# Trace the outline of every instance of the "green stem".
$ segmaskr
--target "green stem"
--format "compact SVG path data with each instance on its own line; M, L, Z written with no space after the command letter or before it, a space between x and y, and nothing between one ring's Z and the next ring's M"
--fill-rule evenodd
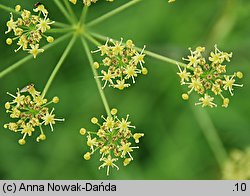
M227 159L227 153L225 149L214 125L206 110L202 108L192 108L194 114L197 121L200 126L209 145L221 169L225 168L224 167L224 164Z
M61 12L65 17L71 24L74 24L74 19L70 17L70 16L67 11L63 5L60 1L61 0L54 0L55 3Z
M197 109L193 109L196 118L198 123L199 123L201 128L216 159L222 171L224 164L224 162L228 159L228 155L219 136L211 119L207 112L205 110L201 111ZM212 47L216 41L217 43L219 40L223 40L229 33L232 29L235 24L237 17L234 10L237 10L237 1L235 0L227 0L227 1L223 6L224 11L220 12L222 13L220 17L217 20L209 34L209 35L206 41L208 48L212 48ZM223 31L220 30L223 29Z
M56 75L60 69L67 56L72 48L76 40L76 37L75 34L67 46L65 50L62 55L53 71L48 80L42 93L42 97L45 97L46 94L54 79Z
M82 44L86 52L91 68L94 75L95 80L101 97L103 103L107 114L109 116L111 116L110 109L110 108L107 101L106 97L101 86L101 83L99 79L98 80L98 75L96 70L94 69L93 64L94 62L88 45L84 38L83 37L81 38Z
M85 23L88 10L88 6L84 6L82 10L82 11L79 22L81 23L79 24L84 24Z
M28 55L17 62L10 66L4 70L0 72L0 78L4 77L6 75L14 70L29 60L33 58L33 56L32 55ZM53 46L54 46L60 43L66 39L72 34L70 33L68 34L67 34L57 39L52 43L50 43L43 47L42 49L47 50Z
M92 36L90 34L86 33L85 32L84 36L95 45L97 46L101 46L102 44ZM106 38L104 41L105 41L108 39Z
M66 33L72 31L73 33L74 29L75 28L69 27L71 28L58 28L50 29L45 32L49 33Z
M156 53L146 50L145 49L144 53L151 57L165 62L176 65L178 64L179 66L192 70L194 69L191 67L188 68L186 64L183 63L172 59ZM137 50L141 51L143 49L139 48L136 47Z
M64 5L65 3L66 8L71 16L75 23L77 23L77 18L71 7L71 6L69 2L69 0L64 0Z
M177 64L182 67L192 70L194 69L191 67L188 68L186 64L183 63L172 59L158 54L147 50L144 50L144 53L151 57L159 60L162 61L172 64L177 65ZM107 39L107 37L96 33L90 32L90 33L93 37L92 36L91 40L94 44L98 46L99 45L101 45L98 41L93 38L94 37L103 41L106 41ZM135 49L139 51L139 52L142 51L142 48L135 47ZM118 41L114 39L112 39L115 41Z
M142 0L133 0L129 2L109 12L103 15L96 19L95 19L87 24L88 27L94 26L95 25L101 22L102 22L107 19L117 14L133 5L141 1Z
M56 27L67 28L72 27L70 25L56 21L54 21L56 22L52 25Z
M0 9L1 9L5 11L14 13L19 15L22 13L15 11L15 9L8 7L4 5L0 4Z
M220 15L221 14L219 18L216 18L215 23L213 26L212 30L210 31L206 40L207 46L208 44L207 48L213 48L214 44L225 39L232 30L236 24L237 20L237 13L239 6L239 1L237 0L227 0L224 4L223 2L223 6L219 11Z

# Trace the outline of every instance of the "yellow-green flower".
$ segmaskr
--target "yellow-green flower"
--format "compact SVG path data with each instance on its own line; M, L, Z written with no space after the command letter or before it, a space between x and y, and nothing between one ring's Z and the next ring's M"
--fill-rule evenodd
M231 96L233 96L234 87L241 87L244 85L235 83L237 78L239 79L243 78L243 74L241 72L237 72L231 75L227 73L225 62L230 62L230 58L232 58L232 53L227 53L219 50L215 44L215 50L211 52L207 62L203 55L205 51L205 47L197 47L195 51L189 49L191 54L187 58L183 58L183 60L187 61L187 66L182 70L178 63L177 66L179 70L178 74L181 79L181 85L186 85L189 89L187 93L183 93L182 98L188 101L190 93L195 92L200 95L199 101L194 105L200 105L203 107L215 107L218 105L214 101L217 96L222 99L222 107L228 107L230 101L227 94L228 91Z
M55 97L49 102L35 89L34 85L29 85L21 90L18 89L16 95L6 93L11 96L13 100L5 104L6 112L10 114L10 117L16 122L11 122L4 125L4 127L14 132L18 132L22 134L22 139L18 140L20 145L24 145L26 142L26 138L27 136L31 137L35 132L36 134L37 128L40 132L40 135L36 139L37 142L42 141L46 139L46 135L44 134L42 126L50 126L53 132L53 126L56 121L64 121L64 119L59 119L55 118L55 114L53 114L54 108L49 112L48 106L53 103L58 103L60 98Z
M100 52L102 59L99 63L94 61L93 68L101 70L99 78L104 82L103 88L105 88L108 83L112 87L117 89L122 90L130 86L136 82L136 79L140 74L145 75L149 72L147 70L144 66L145 62L144 60L145 56L144 52L145 46L140 53L136 50L132 40L128 40L124 45L122 38L120 42L111 40L108 39L104 45L98 46L98 50L92 52L95 53Z
M15 20L12 13L10 13L10 19L6 24L8 28L6 32L5 33L7 34L13 32L13 36L6 39L6 44L10 45L14 42L12 41L17 41L18 48L14 51L16 52L20 50L21 49L31 54L36 58L38 54L44 51L44 50L39 48L39 44L44 36L47 40L50 43L54 41L53 37L49 36L48 37L45 35L46 31L50 29L52 24L55 23L48 18L48 12L44 6L45 5L39 5L34 9L32 10L36 13L34 14L33 14L29 11L25 9L21 11L21 6L17 5L15 10L20 13L21 17L20 17Z
M119 167L114 163L123 158L123 165L127 166L133 159L132 153L134 149L138 149L138 146L133 146L132 141L135 141L135 143L139 143L139 139L145 135L142 133L132 133L132 130L136 128L134 127L128 119L129 115L125 118L119 119L117 115L118 112L117 109L112 109L110 113L112 114L108 117L100 116L103 121L101 124L95 116L91 120L92 123L98 126L98 129L95 131L87 131L83 128L80 129L80 134L83 135L87 134L87 146L91 149L86 153L84 155L84 159L89 160L92 154L99 151L100 155L100 161L103 162L99 168L99 169L107 167L107 174L108 176L111 168L115 167L118 171Z

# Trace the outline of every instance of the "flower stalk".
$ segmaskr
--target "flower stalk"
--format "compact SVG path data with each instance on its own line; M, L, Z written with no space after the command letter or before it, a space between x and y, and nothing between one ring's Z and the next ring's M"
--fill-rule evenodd
M75 23L74 18L73 18L69 15L67 11L60 0L54 0L54 2L58 8L67 20L72 24L74 24Z
M0 78L1 78L10 73L25 63L29 60L33 59L33 56L29 55L28 55L17 62L10 66L4 70L0 72ZM67 39L72 33L67 33L69 34L66 34L57 39L53 42L44 46L43 48L42 46L42 49L47 50L52 47L59 44L60 43Z
M57 64L49 78L42 93L42 96L43 98L46 94L54 79L56 75L60 69L62 65L72 48L76 40L76 36L73 36L73 37L66 48Z
M104 93L102 89L101 83L99 79L98 80L98 75L96 70L95 70L93 66L94 62L92 56L90 52L90 49L87 43L83 37L81 38L82 44L83 46L87 55L92 71L94 75L94 76L98 89L99 92L103 103L107 114L109 116L111 116L110 109L108 102Z
M129 2L111 11L106 14L103 15L98 18L93 20L86 25L87 27L91 27L100 23L117 14L134 5L140 2L142 0L133 0Z
M225 161L227 160L228 156L226 151L214 125L209 115L205 109L198 108L196 107L192 107L192 110L197 121L209 145L211 149L220 168L221 169L223 169Z

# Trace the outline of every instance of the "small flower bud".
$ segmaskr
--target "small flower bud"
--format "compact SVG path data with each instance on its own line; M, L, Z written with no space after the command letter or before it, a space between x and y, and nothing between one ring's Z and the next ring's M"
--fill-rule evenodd
M84 159L86 160L90 160L91 156L91 153L87 152L88 153L84 154Z
M116 108L113 108L111 111L112 116L113 115L116 115L118 111Z
M77 2L77 0L69 0L71 3L76 4Z
M131 48L135 45L133 45L133 41L131 40L127 40L126 42L126 46L130 48Z
M17 142L21 145L25 145L26 141L23 139L21 139Z
M139 139L145 135L142 133L135 133L133 136L134 140L135 138L135 143L139 143Z
M83 135L87 134L86 133L86 129L85 128L81 128L80 130L80 134Z
M221 106L227 108L229 104L230 100L228 98L224 98L223 101L223 105Z
M50 43L54 42L54 38L52 36L48 36L47 38L47 42Z
M243 73L241 72L237 72L236 75L239 79L242 79L243 77Z
M52 101L54 103L59 103L60 99L58 97L54 97Z
M131 162L131 158L126 158L123 163L124 166L126 166Z
M6 44L11 45L13 41L12 40L11 38L7 38L6 40Z
M91 117L91 121L93 124L97 124L98 123L98 119L94 117L92 119Z
M39 137L36 138L36 141L39 142L40 142L41 139L43 141L46 140L46 135L44 134L40 134Z
M21 10L21 6L20 5L16 5L15 7L15 11L19 12Z
M188 100L189 99L189 95L185 93L183 94L182 95L182 99L184 100Z
M148 73L148 72L147 68L142 68L142 73L143 75L147 75Z
M5 105L5 107L7 110L10 109L11 106L9 102L6 102Z
M98 62L94 62L93 65L94 68L97 69L99 68L99 63Z
M42 141L46 140L46 135L45 134L41 134L39 137Z

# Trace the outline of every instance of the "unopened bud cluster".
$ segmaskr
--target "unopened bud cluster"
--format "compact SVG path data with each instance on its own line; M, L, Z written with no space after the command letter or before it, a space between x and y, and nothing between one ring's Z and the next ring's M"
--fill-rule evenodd
M20 5L17 5L15 9L17 14L18 13L19 13L21 17L17 18L17 20L14 19L13 13L10 13L10 19L7 23L8 30L5 33L7 34L13 32L13 37L7 39L6 42L9 46L10 45L15 41L17 41L18 48L14 51L16 52L20 50L21 49L33 55L34 59L40 53L44 51L43 49L40 49L40 41L41 41L43 37L45 37L49 43L54 42L54 38L50 36L45 35L46 31L50 29L50 24L51 26L54 22L55 21L51 21L48 17L48 12L43 5L39 4L35 9L32 10L36 13L34 14L33 15L30 11L23 9L22 11Z
M182 94L182 98L188 101L190 93L195 92L200 95L199 102L195 105L202 105L202 107L208 106L211 107L215 107L218 105L214 101L215 97L218 96L222 99L222 107L228 107L229 103L229 98L225 96L229 95L233 96L234 87L241 87L244 85L235 83L237 78L239 79L243 78L243 74L240 72L236 72L232 74L227 74L227 65L225 65L225 62L230 62L230 58L232 58L232 53L223 52L218 49L215 44L215 51L211 51L208 61L202 56L205 51L205 47L197 47L195 51L190 50L191 54L186 58L182 58L188 63L186 67L182 70L180 66L177 64L179 71L178 75L180 76L181 80L181 85L186 85L190 90L186 93Z
M123 159L123 165L126 166L133 160L132 154L133 150L139 148L138 146L133 146L131 138L136 142L134 143L139 143L139 139L145 135L142 133L132 133L132 129L135 129L135 126L131 125L131 122L128 120L129 116L128 114L126 118L119 119L117 116L117 109L111 109L111 115L107 117L102 116L102 121L104 122L99 122L97 118L93 117L91 120L91 122L99 127L97 131L93 132L87 132L85 128L81 128L80 133L83 135L87 134L87 145L91 150L85 154L84 157L88 161L95 152L99 152L101 157L100 160L102 163L99 169L107 167L107 175L109 175L110 167L119 170L119 167L114 163L120 159Z
M64 119L59 119L55 118L55 114L53 114L54 108L50 111L48 107L50 104L59 102L59 98L55 97L49 102L44 98L41 95L34 87L35 86L31 84L24 88L20 92L19 88L15 96L14 94L6 93L11 96L13 100L5 104L6 112L10 114L10 118L16 122L11 122L4 125L4 128L7 128L12 131L18 133L22 134L22 138L18 141L20 145L24 145L26 142L26 137L31 136L37 129L40 131L40 135L36 139L37 142L42 141L46 139L46 135L44 133L42 126L49 126L53 132L53 125L58 121L64 121Z

